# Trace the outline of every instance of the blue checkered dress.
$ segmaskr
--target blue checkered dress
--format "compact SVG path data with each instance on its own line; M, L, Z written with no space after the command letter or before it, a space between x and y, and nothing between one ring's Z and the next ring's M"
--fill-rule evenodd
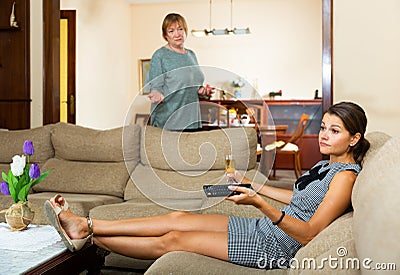
M228 254L230 262L250 267L268 269L288 267L290 259L293 258L297 251L301 248L301 244L282 231L278 226L274 226L268 217L256 218L249 218L229 217L228 234ZM352 164L336 163L329 164L329 161L325 160L319 162L311 169L300 177L295 183L293 197L289 205L281 209L288 215L303 221L307 221L312 217L328 191L330 183L335 174L341 171L347 170L354 171L357 175L361 170L361 166L357 164Z

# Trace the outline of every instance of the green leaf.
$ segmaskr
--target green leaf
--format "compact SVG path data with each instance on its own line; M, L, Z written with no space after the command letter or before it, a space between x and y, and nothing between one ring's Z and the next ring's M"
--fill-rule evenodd
M50 171L45 171L47 172L43 172L40 176L40 177L33 181L32 186L32 187L38 184L45 179L48 175Z
M6 182L7 180L8 186L9 184L9 189L11 197L12 197L14 202L18 202L18 193L15 188L18 181L17 180L16 178L12 173L10 169L8 175Z
M27 200L27 196L30 190L30 188L31 184L28 184L21 188L20 193L19 191L18 197L19 201L21 201L25 202Z
M2 179L7 182L8 182L8 180L7 176L3 171L2 174Z

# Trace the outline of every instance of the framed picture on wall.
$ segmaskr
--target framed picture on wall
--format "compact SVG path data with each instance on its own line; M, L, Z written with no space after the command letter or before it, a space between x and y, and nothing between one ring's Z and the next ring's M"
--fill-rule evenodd
M150 60L152 59L139 59L139 87L141 94L147 94L149 93L148 89L143 89L148 82L149 78L150 64Z

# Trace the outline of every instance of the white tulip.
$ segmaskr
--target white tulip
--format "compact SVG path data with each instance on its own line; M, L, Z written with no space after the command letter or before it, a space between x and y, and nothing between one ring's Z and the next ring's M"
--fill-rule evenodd
M15 176L20 176L23 174L26 163L26 158L23 154L23 156L16 155L12 158L13 162L10 165L12 173Z

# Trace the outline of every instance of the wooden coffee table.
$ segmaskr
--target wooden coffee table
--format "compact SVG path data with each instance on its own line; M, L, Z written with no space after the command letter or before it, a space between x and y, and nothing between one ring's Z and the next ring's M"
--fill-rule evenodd
M100 270L104 263L105 254L95 245L87 244L79 252L70 252L60 240L52 244L36 251L19 251L9 248L0 247L0 274L78 274L86 270L88 271L88 274L100 274ZM12 237L10 240L11 244L18 241L18 240ZM3 230L0 234L6 234Z
M67 250L53 257L42 262L37 266L31 268L23 273L26 274L78 274L86 270L88 274L100 274L100 270L104 263L104 257L103 257L97 253L98 247L95 245L86 245L82 250L73 253Z

